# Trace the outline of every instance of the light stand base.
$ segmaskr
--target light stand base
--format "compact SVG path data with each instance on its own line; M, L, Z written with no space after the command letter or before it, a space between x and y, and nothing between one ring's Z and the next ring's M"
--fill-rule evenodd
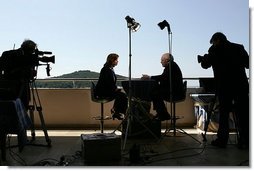
M147 115L147 111L140 100L133 98L132 99L132 107L128 107L126 116L119 126L112 132L114 133L117 129L118 131L121 125L122 127L122 137L124 138L123 145L123 150L125 149L126 143L128 138L153 138L157 140L159 140L161 136L161 121L151 120L148 114Z

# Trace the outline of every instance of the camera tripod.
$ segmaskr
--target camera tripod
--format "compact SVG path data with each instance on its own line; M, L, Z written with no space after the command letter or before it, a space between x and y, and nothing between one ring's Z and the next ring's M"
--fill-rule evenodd
M44 133L45 138L47 143L47 145L38 145L41 146L46 146L50 147L51 145L51 141L48 135L47 129L45 123L42 111L42 108L39 96L36 85L35 84L35 80L31 80L29 84L30 84L31 94L31 105L29 105L29 111L31 122L32 120L31 131L32 141L36 140L35 139L35 133L34 116L34 111L37 110L41 122L41 126ZM34 145L36 144L32 144L30 145Z
M208 103L205 109L206 112L207 110L207 117L205 121L204 129L204 133L202 133L203 141L203 142L207 142L206 134L208 130L209 126L212 116L213 115L217 112L215 111L219 111L219 103L217 95L216 95L209 97ZM231 106L232 117L234 124L236 134L236 138L238 142L240 138L239 135L239 121L237 116L235 112L235 104L233 100Z

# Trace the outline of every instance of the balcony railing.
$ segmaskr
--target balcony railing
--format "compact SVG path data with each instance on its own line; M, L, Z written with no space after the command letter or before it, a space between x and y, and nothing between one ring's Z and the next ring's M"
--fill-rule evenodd
M43 115L47 126L52 129L57 128L64 128L83 129L99 129L100 125L100 121L95 119L96 117L100 115L100 104L93 102L91 99L90 85L91 81L97 82L97 78L78 78L72 79L66 78L62 79L51 78L53 79L39 79L35 82L71 82L72 86L65 88L37 88L39 97L41 102ZM187 91L186 97L185 101L176 104L176 115L181 117L182 119L177 120L176 125L189 126L194 126L196 121L194 110L193 101L189 94L192 93L197 93L200 89L196 86L188 86ZM105 129L110 128L115 128L122 122L117 120L108 120L104 122ZM104 105L105 117L106 115L110 116L110 110L113 105L113 101L109 102ZM87 82L89 86L81 87L77 86L77 82ZM40 121L39 117L35 117L35 123L36 127L40 127ZM198 78L184 78L184 80L191 81L198 81ZM119 79L118 81L119 87L124 79ZM151 108L150 114L156 114L152 107ZM167 108L170 109L170 104L166 103ZM162 126L164 126L168 123L163 122Z
M45 85L50 88L89 88L90 86L90 82L92 81L97 82L98 80L98 78L50 78L48 79L38 79L34 82L36 82L38 88L45 88ZM187 82L187 87L191 88L195 88L199 87L199 78L183 78L184 81L185 79L188 83ZM118 78L117 83L118 86L121 87L121 81L125 80L129 80L126 78L127 79ZM61 83L62 84L57 84L57 83ZM136 79L138 78L134 78L132 79ZM49 84L44 84L47 83ZM54 84L51 84L52 83ZM63 87L64 86L66 87Z

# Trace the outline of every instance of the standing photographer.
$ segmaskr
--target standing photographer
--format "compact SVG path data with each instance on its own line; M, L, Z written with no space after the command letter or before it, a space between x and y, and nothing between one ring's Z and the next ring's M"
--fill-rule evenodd
M239 148L248 147L249 143L249 86L248 79L245 72L245 68L248 69L249 67L249 57L246 51L242 45L230 42L223 33L217 32L212 37L210 41L212 45L209 49L207 54L203 56L198 56L198 60L201 64L202 68L206 69L212 67L216 84L216 95L219 101L219 110L220 114L219 123L219 128L217 132L217 139L212 141L211 144L215 146L225 148L227 144L229 136L229 113L233 111L236 117L237 118L235 122L238 123L239 138L238 142Z
M0 59L0 79L3 80L9 80L16 81L18 85L16 91L18 92L17 96L20 96L20 98L23 103L27 111L28 109L30 98L30 91L29 82L36 76L36 72L35 68L38 64L38 60L36 57L35 53L37 49L37 47L36 43L31 40L25 40L19 49L6 51L2 53L2 55Z

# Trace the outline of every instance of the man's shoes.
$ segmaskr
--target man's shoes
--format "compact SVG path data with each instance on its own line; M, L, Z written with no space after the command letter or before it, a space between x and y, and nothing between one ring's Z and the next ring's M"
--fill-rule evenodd
M113 108L111 109L112 119L115 120L115 118L119 120L123 120L124 119L124 115L120 113L116 112Z
M118 120L123 120L124 119L124 115L120 113L114 113L112 116L112 117L114 121L116 117Z
M159 117L161 121L170 120L171 118L171 117L168 113L167 115L163 115Z
M153 118L156 120L165 121L166 120L170 120L171 118L172 117L168 114L158 114Z
M221 148L226 148L227 143L219 139L217 139L212 141L211 140L211 145Z

